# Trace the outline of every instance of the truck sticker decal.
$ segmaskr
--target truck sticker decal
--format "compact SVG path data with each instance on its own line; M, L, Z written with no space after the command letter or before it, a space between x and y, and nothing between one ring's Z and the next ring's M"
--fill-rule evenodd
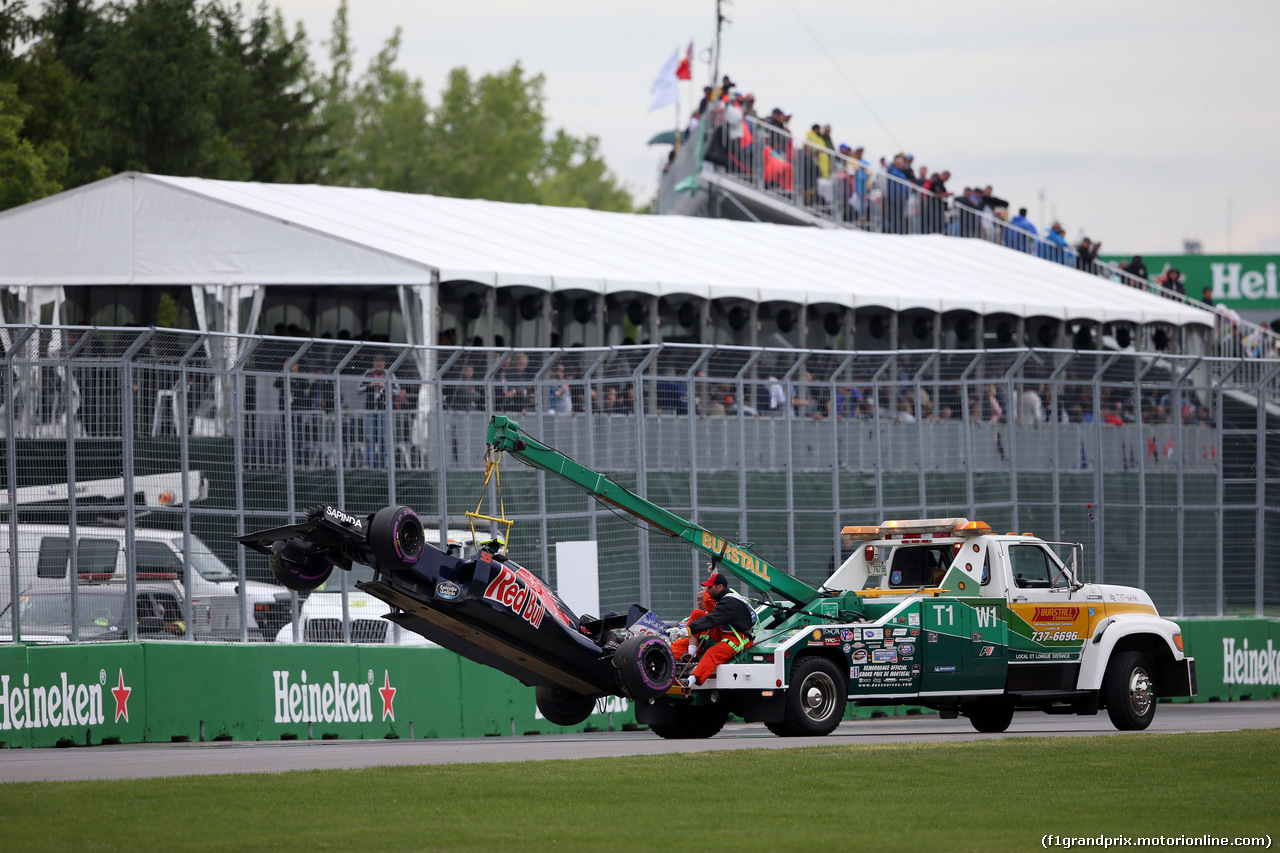
M872 652L872 659L873 663L897 663L898 659L897 653L895 649L877 649Z

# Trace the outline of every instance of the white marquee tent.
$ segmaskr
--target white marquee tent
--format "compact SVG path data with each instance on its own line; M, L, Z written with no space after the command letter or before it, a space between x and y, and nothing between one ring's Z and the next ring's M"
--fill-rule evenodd
M435 341L431 324L440 282L469 281L497 288L518 285L544 290L691 296L907 310L954 311L1101 322L1166 323L1176 326L1212 326L1213 314L981 241L932 236L903 236L710 219L627 214L414 195L366 189L233 182L127 173L0 213L0 286L16 290L27 314L7 321L35 322L41 304L60 300L61 287L75 285L190 285L198 290L197 313L203 329L248 331L265 286L400 285L412 340Z

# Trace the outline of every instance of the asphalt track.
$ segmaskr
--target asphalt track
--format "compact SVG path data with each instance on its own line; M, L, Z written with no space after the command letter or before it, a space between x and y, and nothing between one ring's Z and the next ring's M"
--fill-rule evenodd
M570 759L723 750L984 740L1031 736L1061 737L1118 734L1104 712L1094 717L1056 716L1030 712L1016 714L1009 731L999 734L976 733L966 719L943 720L934 715L884 718L843 723L830 737L809 739L775 738L761 724L731 724L710 740L666 741L647 731L468 739L230 742L99 746L88 748L0 749L0 782L88 780L360 768L379 766ZM1230 703L1162 704L1148 733L1181 733L1280 728L1280 701Z

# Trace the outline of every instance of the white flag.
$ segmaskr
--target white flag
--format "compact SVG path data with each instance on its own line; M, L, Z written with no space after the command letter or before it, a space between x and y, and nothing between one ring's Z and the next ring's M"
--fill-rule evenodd
M679 62L679 53L677 48L665 63L651 86L650 91L652 98L649 111L676 103L678 99L678 79L676 75Z

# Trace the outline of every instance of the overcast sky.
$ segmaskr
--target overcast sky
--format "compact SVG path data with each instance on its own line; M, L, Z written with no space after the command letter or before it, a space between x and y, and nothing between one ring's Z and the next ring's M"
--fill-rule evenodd
M726 5L721 66L743 90L755 93L761 114L776 105L794 114L792 129L830 122L836 143L864 144L870 160L905 149L931 170L950 169L955 192L968 183L992 184L996 194L1027 210L1038 227L1057 217L1073 239L1086 235L1104 242L1104 253L1181 253L1183 238L1200 239L1207 253L1280 253L1280 1L1206 2L1122 0L1045 3L1004 0L868 3L833 0L737 0ZM714 41L715 0L466 0L351 0L350 24L361 70L397 25L405 31L400 65L422 81L433 106L451 68L464 64L475 74L508 68L518 58L529 71L545 73L550 123L577 135L596 134L610 167L642 201L653 196L664 150L644 142L676 121L673 107L647 113L650 84L673 49L683 50L692 38L699 54ZM272 0L291 24L303 22L320 63L338 0ZM693 109L693 87L682 83L683 111ZM710 74L703 64L694 71L699 90Z

